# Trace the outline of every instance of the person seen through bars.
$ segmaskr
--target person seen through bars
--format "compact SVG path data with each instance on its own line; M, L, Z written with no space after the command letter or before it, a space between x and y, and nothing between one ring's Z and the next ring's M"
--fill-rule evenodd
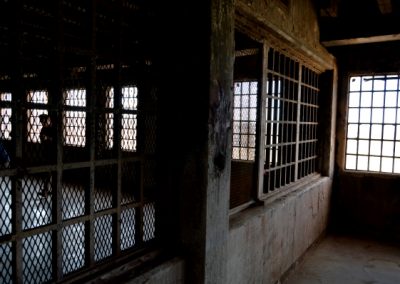
M47 166L56 162L56 129L53 125L50 116L47 114L41 114L39 117L40 123L42 124L42 128L39 135L40 141L44 146L44 162ZM53 181L52 174L50 171L45 177L44 182L44 186L42 190L39 195L46 198L51 191L51 185Z

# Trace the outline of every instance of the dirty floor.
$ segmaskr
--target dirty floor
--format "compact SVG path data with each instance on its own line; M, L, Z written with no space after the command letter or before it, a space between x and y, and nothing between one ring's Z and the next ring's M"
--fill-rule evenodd
M329 236L322 240L319 244L309 250L300 263L289 275L283 284L377 284L400 284L400 244L387 244L380 242L351 237Z

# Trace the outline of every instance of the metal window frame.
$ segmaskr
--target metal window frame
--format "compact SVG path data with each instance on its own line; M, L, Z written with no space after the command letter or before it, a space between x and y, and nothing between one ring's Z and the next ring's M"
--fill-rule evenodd
M239 107L234 104L233 109L233 114L236 110L240 112L239 119L235 119L235 115L233 115L233 126L236 122L239 126L236 133L235 125L233 127L233 136L237 135L239 137L238 146L232 146L232 161L244 161L255 162L256 158L257 138L257 128L258 108L259 100L258 81L254 80L237 80L234 82L235 86L234 88L236 91L236 84L239 84L240 88L240 92L233 94L234 98L238 98L240 100ZM243 84L249 84L247 94L243 93ZM251 107L251 98L253 95L256 99L255 106ZM248 106L243 106L242 102L244 97L247 97ZM247 119L243 119L243 109L248 111ZM251 123L254 123L254 133L251 132L250 127ZM252 136L254 139L254 146L251 146L250 139ZM253 110L256 113L253 120L250 114ZM252 84L256 84L255 88L255 92L252 93ZM246 143L242 143L242 137L246 137L247 139ZM243 131L243 124L247 125L247 131ZM236 157L235 150L239 151L238 152ZM241 153L244 152L244 155Z
M97 28L96 23L99 19L96 11L104 4L97 1L80 2L79 14L86 15L85 30L78 28L83 24L78 21L71 21L63 14L68 10L77 8L68 1L57 1L52 5L44 5L46 9L43 14L40 6L37 10L35 6L42 4L17 1L11 5L13 15L10 27L10 64L1 87L12 93L12 102L0 102L1 107L5 106L12 109L11 119L13 154L14 162L10 169L0 169L0 178L10 177L12 232L0 235L0 252L3 247L10 247L10 269L13 283L24 283L24 270L29 269L23 267L27 242L41 239L43 235L49 240L45 243L51 245L51 253L42 257L52 258L50 270L41 280L49 280L47 276L51 274L50 282L62 282L102 272L137 256L138 262L143 262L145 258L140 257L146 252L154 250L156 241L154 213L155 204L153 199L147 200L145 194L145 178L154 172L148 173L147 165L154 160L154 153L147 148L131 155L124 155L119 147L107 158L99 158L96 154L97 114L107 111L97 106L98 69L103 63L97 65L97 60L107 60L114 68L110 72L110 80L116 88L128 79L123 78L125 69L132 68L132 58L123 59L121 53L121 30L125 31L124 37L128 36L126 25L122 18L126 11L122 12L124 4L120 1L113 2L112 15L115 11L116 22L110 29L116 31L113 40L116 45L115 49L120 51L109 57L97 52L96 45ZM63 125L62 112L69 108L64 105L61 94L66 88L77 87L87 87L87 105L82 111L86 112L86 131L88 155L84 160L65 162L62 126L57 128L57 146L56 161L50 165L25 165L21 163L26 155L25 151L26 141L26 106L34 105L26 102L26 91L31 88L38 89L36 82L44 73L47 78L39 83L40 87L48 87L49 105L42 106L58 116L57 125ZM24 228L23 221L24 195L22 181L30 176L50 172L55 174L53 193L49 199L52 204L51 213L51 221L39 226ZM22 18L25 13L33 13L31 21L43 16L55 26L48 30L55 34L46 34L43 43L50 37L54 44L53 62L42 60L52 68L36 76L26 75L24 69L31 54L24 54L23 45L34 37L23 40L24 34L35 35L41 25L25 25ZM67 171L79 171L83 169L88 172L88 185L85 194L84 214L68 218L63 217L63 174ZM84 228L85 235L84 244L85 248L83 257L84 266L70 274L65 274L63 254L64 229L77 225ZM116 167L115 189L112 194L112 207L102 210L95 210L96 171L99 167ZM112 234L111 257L95 261L95 222L101 218L111 219ZM127 164L138 164L138 175L140 180L137 199L123 202L123 179ZM135 222L135 246L123 245L122 226L124 212L136 209ZM65 32L67 28L86 36L75 38L78 43L84 42L89 44L83 48L66 46L64 40L68 39ZM74 72L85 73L84 84L68 83ZM66 54L79 60L81 65L72 70L67 70L66 66L70 66ZM154 116L154 110L150 108L141 112L140 119L144 120ZM120 122L115 128L115 141L120 142ZM117 104L114 120L120 120L121 106ZM33 52L42 51L40 43L32 47ZM142 129L150 133L154 125L147 126ZM144 228L144 225L152 223L152 228ZM134 80L130 70L129 80ZM37 272L32 270L25 277ZM135 35L129 32L129 40ZM53 12L48 14L47 8ZM132 12L139 11L135 8ZM34 63L38 62L35 57ZM144 80L148 78L139 77Z
M260 107L261 107L260 117L261 121L267 121L261 125L257 140L261 142L258 146L259 151L258 172L258 199L263 200L272 199L294 188L308 180L312 180L316 177L321 176L318 172L318 162L317 147L318 137L317 133L318 117L316 112L319 108L318 103L312 103L309 101L302 101L302 94L306 89L306 98L310 97L310 93L312 94L319 93L318 82L318 75L322 72L302 60L297 58L291 54L286 53L284 49L270 44L267 40L264 44L263 59L263 70L261 86L262 90ZM294 103L296 110L296 117L294 122L296 129L294 142L287 142L274 143L277 147L288 146L295 146L294 161L275 167L275 169L283 169L286 167L294 167L294 176L290 182L282 184L280 187L273 190L265 190L266 182L264 175L266 171L264 167L268 157L265 145L268 145L268 116L269 116L267 99L277 99L273 96L268 94L268 83L270 76L276 76L282 80L287 80L297 85L296 100L285 99L279 100L283 103ZM269 63L271 50L275 50L290 60L294 61L298 64L297 77L291 78L284 74L271 70L268 65ZM317 77L310 81L305 82L303 78L304 71L315 73ZM306 120L302 120L302 114L306 108L305 116ZM305 136L300 136L300 132L305 132ZM274 120L278 123L282 121ZM289 125L289 121L284 122ZM314 108L314 111L309 110Z
M396 155L396 148L400 148L400 139L397 138L400 127L399 115L400 109L400 99L398 93L400 90L400 74L391 72L383 73L368 72L370 73L356 73L348 74L347 87L346 118L346 122L343 165L343 170L349 172L365 173L382 175L387 174L391 174L395 175L400 174L400 170L396 172L396 161L400 169L400 155ZM387 92L396 92L395 106L387 106ZM383 102L382 106L374 106L374 93L382 93L383 97ZM388 110L394 110L394 122L385 122L385 112ZM354 91L350 90L350 81L354 78L359 78L359 89ZM393 143L391 155L384 155L384 142ZM362 99L363 93L370 93L371 95L369 107L362 104ZM358 106L350 106L350 98L351 94L358 94ZM387 89L387 80L389 80L395 77L397 87L394 89ZM391 159L391 171L383 170L383 159ZM362 80L368 78L371 82L371 90L363 90ZM356 153L352 153L348 152L348 146L350 141L356 141ZM367 153L360 153L359 146L361 141L368 143ZM378 142L380 145L378 154L371 153L372 142ZM374 121L374 110L382 110L381 122ZM359 113L356 121L349 121L350 117L349 112L354 109ZM373 137L372 129L375 125L381 127L379 138ZM385 135L385 126L393 126L393 131L390 140ZM355 168L347 168L347 162L349 157L355 157ZM357 135L349 137L349 129L350 125L357 126ZM366 126L368 129L368 137L360 137L361 126ZM375 80L384 80L384 85L383 89L375 89ZM361 110L369 110L369 117L368 121L364 121L364 117L361 117ZM366 168L358 167L360 158L366 159ZM374 164L379 161L379 169L371 169L371 164ZM371 162L371 158L375 158L376 162Z

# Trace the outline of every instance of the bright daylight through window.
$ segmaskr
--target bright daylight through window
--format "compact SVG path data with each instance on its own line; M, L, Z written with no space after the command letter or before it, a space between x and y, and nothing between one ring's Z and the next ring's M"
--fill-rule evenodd
M349 85L347 127L346 156L345 169L350 170L378 172L393 173L400 173L400 102L398 97L399 91L399 75L375 75L373 76L358 76L350 77Z

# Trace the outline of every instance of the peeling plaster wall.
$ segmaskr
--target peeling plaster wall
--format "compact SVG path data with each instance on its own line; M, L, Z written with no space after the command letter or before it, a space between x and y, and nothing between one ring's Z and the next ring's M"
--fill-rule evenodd
M230 235L228 246L228 283L276 283L317 239L325 231L328 219L331 190L331 179L325 177L265 206L247 210L234 217L231 221Z

